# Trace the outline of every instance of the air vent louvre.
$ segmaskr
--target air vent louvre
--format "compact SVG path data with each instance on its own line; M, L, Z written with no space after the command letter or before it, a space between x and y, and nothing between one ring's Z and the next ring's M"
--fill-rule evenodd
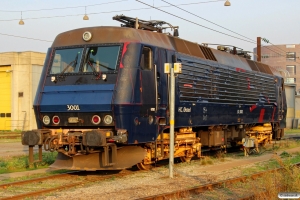
M199 45L201 50L203 53L206 59L210 60L217 61L217 60L211 50L211 49L201 45Z

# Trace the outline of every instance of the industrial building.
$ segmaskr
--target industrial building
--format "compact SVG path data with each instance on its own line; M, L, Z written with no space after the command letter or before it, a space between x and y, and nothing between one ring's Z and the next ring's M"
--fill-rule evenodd
M300 117L300 57L299 59L300 53L300 44L285 44L281 45L275 45L261 46L261 62L265 64L269 65L277 69L282 75L284 77L287 102L287 128L298 128L299 121ZM257 48L254 48L254 54L255 52L254 60L258 60L257 59L256 51L257 53Z
M299 59L300 53L300 44L285 44L281 45L275 45L261 46L261 62L265 64L269 65L277 69L285 78L285 83L294 84L296 84L296 90L297 94L300 94L300 57ZM257 52L257 48L255 48L254 50L255 54ZM255 60L257 60L257 56L254 56Z
M25 52L10 52L0 53L0 95L1 99L0 106L0 130L28 130L35 129L36 125L34 113L33 108L33 103L35 96L41 73L46 55L45 53L27 51Z

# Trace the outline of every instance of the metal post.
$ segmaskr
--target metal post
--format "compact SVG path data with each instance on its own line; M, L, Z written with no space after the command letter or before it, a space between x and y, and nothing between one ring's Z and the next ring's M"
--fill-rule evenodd
M174 155L174 117L175 111L174 113L175 107L175 83L174 70L174 66L172 63L172 66L170 70L170 137L170 141L169 154L170 152L169 159L169 177L172 178L173 178L173 173Z
M29 165L32 165L34 161L33 152L33 148L34 146L29 145Z
M39 155L39 161L42 162L42 145L38 145Z
M257 37L257 62L261 62L261 37Z

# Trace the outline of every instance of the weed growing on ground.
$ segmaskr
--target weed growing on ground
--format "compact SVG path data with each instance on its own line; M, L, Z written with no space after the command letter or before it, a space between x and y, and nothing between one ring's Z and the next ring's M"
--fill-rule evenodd
M15 139L7 138L1 138L0 141L0 143L14 143L18 142L21 143L21 138L13 138Z
M213 164L213 160L209 157L203 157L205 158L201 159L201 165Z
M256 183L253 187L253 191L258 191L255 194L255 199L277 199L278 195L278 193L283 192L295 192L300 191L300 169L297 167L293 165L290 158L284 160L278 156L276 156L275 159L277 162L284 170L277 172L269 173L262 177L259 183L261 189L262 187L264 191L265 192L261 192L261 190L257 190L258 184Z
M42 156L42 162L35 162L33 167L29 167L28 156L22 156L10 157L0 158L0 174L13 172L24 171L34 169L43 168L47 167L52 164L55 160L57 155L57 152L52 152L54 153L43 153ZM37 161L38 157L38 154L34 154L34 157Z

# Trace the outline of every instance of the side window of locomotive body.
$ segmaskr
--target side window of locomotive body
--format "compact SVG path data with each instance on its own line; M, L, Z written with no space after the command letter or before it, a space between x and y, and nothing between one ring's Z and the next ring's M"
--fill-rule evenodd
M143 47L142 53L141 57L140 62L141 69L146 70L151 70L152 68L153 59L152 56L152 52L151 48L147 47Z
M120 50L120 46L99 46L97 47L88 47L86 51L85 58L83 66L83 72L112 72L116 71L118 58Z
M79 68L81 60L83 49L84 48L76 48L72 49L57 49L55 52L54 58L52 64L50 72L50 74L58 74L63 72L64 73L75 73L79 72Z

